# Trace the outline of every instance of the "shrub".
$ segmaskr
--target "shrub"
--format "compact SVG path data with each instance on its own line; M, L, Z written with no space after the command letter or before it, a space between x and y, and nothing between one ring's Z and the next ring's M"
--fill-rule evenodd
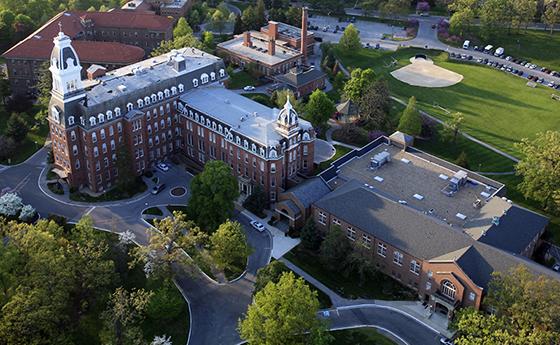
M171 282L167 282L157 290L150 300L146 312L148 317L155 320L169 320L174 319L180 315L183 310L185 303L181 296L177 292Z

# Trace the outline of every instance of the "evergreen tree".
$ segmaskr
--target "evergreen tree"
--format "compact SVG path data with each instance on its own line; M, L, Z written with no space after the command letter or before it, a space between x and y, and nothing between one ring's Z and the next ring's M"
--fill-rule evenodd
M415 137L420 135L422 128L422 119L417 109L416 104L416 98L413 96L410 98L407 106L403 112L399 120L398 130L402 132Z
M309 218L306 222L304 226L301 231L301 242L303 246L307 249L315 251L319 249L321 245L322 241L322 237L321 236L316 228L313 218Z
M24 118L27 115L23 114L12 113L8 120L6 124L6 130L5 132L7 137L11 138L17 143L21 143L26 137L29 130L29 126Z

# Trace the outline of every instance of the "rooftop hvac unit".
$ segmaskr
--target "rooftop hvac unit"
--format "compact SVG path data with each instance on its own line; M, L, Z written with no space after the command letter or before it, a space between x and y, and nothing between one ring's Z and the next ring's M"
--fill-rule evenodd
M482 200L478 199L476 199L473 203L473 207L476 209L480 208L482 205Z
M373 156L371 160L371 168L375 169L379 168L383 165L391 160L391 156L389 152L385 151L383 151Z
M497 216L493 216L492 219L492 224L498 226L500 222L500 217Z

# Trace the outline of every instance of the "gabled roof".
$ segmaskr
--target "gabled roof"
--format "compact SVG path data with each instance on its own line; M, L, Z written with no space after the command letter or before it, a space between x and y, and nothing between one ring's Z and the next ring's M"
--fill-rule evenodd
M350 116L358 114L358 108L355 104L355 103L350 100L347 100L338 104L336 107L338 113L348 116Z
M276 79L280 82L282 82L296 88L300 87L309 83L326 77L325 73L318 69L310 68L306 70L302 70L297 68L292 68L290 71L282 75L277 76Z

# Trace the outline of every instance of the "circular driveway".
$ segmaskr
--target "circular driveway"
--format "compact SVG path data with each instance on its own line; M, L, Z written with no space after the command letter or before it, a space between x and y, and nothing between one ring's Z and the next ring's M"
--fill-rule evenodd
M314 154L314 163L318 164L322 162L326 161L330 159L335 155L336 151L336 150L333 146L333 145L324 140L320 139L316 139L315 141Z

